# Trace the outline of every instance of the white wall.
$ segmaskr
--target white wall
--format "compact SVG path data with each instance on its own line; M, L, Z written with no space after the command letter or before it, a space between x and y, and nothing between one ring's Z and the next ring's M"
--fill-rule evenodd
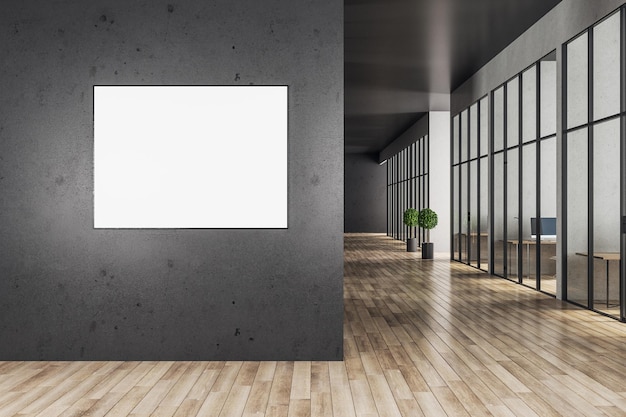
M446 111L429 112L429 140L430 150L429 154L430 208L436 212L439 220L437 227L431 230L430 241L434 243L434 251L442 256L450 257L450 185L450 112Z

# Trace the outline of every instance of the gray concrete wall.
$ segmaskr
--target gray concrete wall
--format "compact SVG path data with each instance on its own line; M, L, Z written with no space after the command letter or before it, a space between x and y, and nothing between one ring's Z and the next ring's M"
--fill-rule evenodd
M0 297L0 360L152 360L297 359L342 360L343 192L343 2L335 0L199 1L172 2L147 0L77 1L12 0L3 3L0 75ZM93 139L92 86L96 84L186 84L223 85L274 84L289 85L289 228L285 230L93 230ZM239 169L236 155L218 155L231 160L234 169Z
M386 224L387 208L386 190L387 174L387 166L378 164L378 154L346 154L345 159L345 232L366 233L386 233L387 223Z

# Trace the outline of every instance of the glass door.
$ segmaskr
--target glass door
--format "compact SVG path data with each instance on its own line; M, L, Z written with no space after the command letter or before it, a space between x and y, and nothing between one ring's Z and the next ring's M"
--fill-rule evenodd
M564 113L565 118L564 147L566 154L565 181L567 241L563 251L566 256L565 273L566 296L568 300L615 318L625 319L624 293L625 289L623 260L624 254L624 205L624 176L626 161L624 146L626 109L624 88L625 68L624 13L622 8L567 43L563 48L565 88Z
M538 119L537 123L539 142L538 146L539 162L539 191L538 218L554 219L550 225L552 230L545 230L544 239L540 238L536 253L538 259L537 268L537 289L552 295L556 296L557 292L556 278L557 272L557 244L560 238L557 234L557 196L559 192L557 185L557 141L556 137L557 79L557 71L556 50L543 58L538 64L538 80L539 108L537 114Z
M488 97L484 97L452 118L452 168L451 172L452 216L452 259L456 260L480 269L487 270L489 266L489 250L488 246L489 238L489 160Z

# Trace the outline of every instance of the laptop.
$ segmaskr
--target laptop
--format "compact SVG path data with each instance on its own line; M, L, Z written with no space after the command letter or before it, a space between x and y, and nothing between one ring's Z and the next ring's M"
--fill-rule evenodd
M540 235L540 240L556 240L556 217L542 217L538 223L537 218L533 217L531 219L531 239L536 239L537 235Z

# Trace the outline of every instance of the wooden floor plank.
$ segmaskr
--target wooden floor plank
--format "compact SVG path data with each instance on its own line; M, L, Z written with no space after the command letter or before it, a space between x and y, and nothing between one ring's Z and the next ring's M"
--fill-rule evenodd
M131 412L136 406L145 396L149 391L151 387L145 386L135 386L129 390L105 415L107 417L124 417L129 416Z
M355 413L354 404L349 381L345 367L344 362L331 362L329 365L329 374L331 394L333 415L336 416L355 417Z
M196 363L188 364L185 372L181 375L179 380L175 382L167 396L161 401L160 406L165 407L179 407L185 399L206 368L206 363Z
M219 376L224 365L222 362L220 367L211 366L211 364L207 364L206 367L190 391L187 395L186 399L190 399L195 400L202 402L207 396L213 387Z
M311 393L311 417L320 417L333 416L331 392L315 392L315 391Z
M67 409L74 409L77 407L71 407L76 403L87 396L94 386L95 386L111 372L117 368L121 364L113 362L96 364L92 364L97 367L92 371L89 366L85 366L84 370L88 372L83 372L81 377L75 374L75 378L70 378L70 380L76 378L77 386L73 389L64 389L62 384L58 386L58 393L56 401L46 407L41 407L40 414L43 416L48 416L52 417L51 409L55 409L59 411L58 415L64 414ZM91 400L77 408L80 410L89 405L88 409L96 400ZM54 390L49 391L54 393Z
M294 366L294 362L279 362L276 367L275 375L273 381L268 402L268 407L271 407L281 405L286 405L288 406L290 398L293 374ZM282 408L278 407L276 410L283 412Z
M374 415L378 413L371 391L369 383L366 379L350 380L350 388L356 415L357 417L369 415Z
M396 402L391 388L384 375L369 375L368 380L376 407L380 415L393 416L402 416Z
M250 417L263 415L267 408L272 382L270 381L264 381L260 379L256 379L250 389L250 392L243 411L243 417Z
M310 399L291 399L289 406L288 417L311 417L311 403Z
M127 393L119 392L110 392L97 399L91 401L95 401L87 411L85 414L90 417L101 417L106 415L122 398Z
M294 365L292 384L290 395L290 399L294 400L298 399L303 400L310 400L311 384L311 362L305 361L300 362L295 362Z

